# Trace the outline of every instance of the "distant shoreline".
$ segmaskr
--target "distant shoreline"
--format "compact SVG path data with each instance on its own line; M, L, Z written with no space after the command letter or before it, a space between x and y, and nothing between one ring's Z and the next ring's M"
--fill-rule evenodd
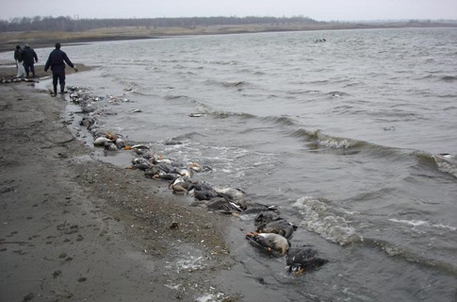
M0 35L0 52L13 51L16 45L30 44L34 48L52 47L57 42L68 44L107 41L147 39L168 38L180 36L203 35L238 34L251 33L305 31L330 30L373 29L421 28L457 27L457 23L437 22L429 22L412 21L406 22L353 23L347 22L321 22L305 24L261 24L239 25L222 25L187 27L161 27L157 28L143 27L111 27L77 32L45 31L5 32Z

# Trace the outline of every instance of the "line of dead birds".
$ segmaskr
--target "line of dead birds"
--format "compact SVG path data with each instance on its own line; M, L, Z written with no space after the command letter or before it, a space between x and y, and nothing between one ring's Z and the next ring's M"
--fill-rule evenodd
M17 83L21 82L36 83L37 81L36 79L30 78L16 78L18 77L8 78L3 77L0 79L0 83L2 84Z
M182 164L178 161L165 158L161 152L154 154L149 145L129 143L122 135L109 132L101 129L97 120L97 116L100 112L96 104L106 97L95 97L87 93L85 89L74 87L68 87L71 100L82 108L82 112L87 114L80 122L80 126L85 127L94 137L93 143L95 147L103 148L109 152L114 152L120 150L130 150L133 156L129 169L142 171L145 177L156 180L168 181L168 188L175 194L192 196L195 200L192 205L206 208L211 211L227 214L237 215L244 214L257 214L254 220L255 232L247 232L246 237L250 243L274 257L285 257L288 271L296 275L315 269L325 264L328 260L321 258L316 250L306 245L291 247L290 240L297 227L280 216L277 207L254 202L247 201L245 192L240 189L234 188L213 186L205 182L197 180L193 177L195 173L210 172L211 168L206 166L202 166L197 163ZM119 99L109 95L109 102L114 102Z

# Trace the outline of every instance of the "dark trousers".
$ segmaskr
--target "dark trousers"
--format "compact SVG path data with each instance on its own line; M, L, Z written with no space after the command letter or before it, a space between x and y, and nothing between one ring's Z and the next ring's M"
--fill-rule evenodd
M57 84L59 80L61 94L62 93L64 93L65 85L65 70L63 69L59 69L57 70L53 70L53 82L54 92L56 95L57 91Z
M26 73L27 77L29 77L29 72L32 72L32 75L35 76L35 73L34 64L25 64L24 62L24 66Z

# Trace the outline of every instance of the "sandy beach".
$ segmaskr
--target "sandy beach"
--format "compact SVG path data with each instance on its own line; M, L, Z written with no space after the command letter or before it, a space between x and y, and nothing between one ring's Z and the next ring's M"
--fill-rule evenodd
M206 210L190 207L181 199L186 197L173 195L167 188L167 183L146 179L141 172L118 168L96 160L93 148L76 139L66 126L70 122L62 116L67 103L63 97L51 97L47 92L36 89L33 82L0 84L0 105L1 145L0 164L2 172L0 176L0 265L2 273L0 277L0 301L194 301L206 296L219 295L221 301L237 301L236 294L211 281L220 271L230 269L234 262L227 248L223 232L230 220L226 215L209 214ZM0 77L10 77L15 73L14 68L2 68ZM38 73L41 77L42 66L37 66ZM67 81L71 86L71 77Z

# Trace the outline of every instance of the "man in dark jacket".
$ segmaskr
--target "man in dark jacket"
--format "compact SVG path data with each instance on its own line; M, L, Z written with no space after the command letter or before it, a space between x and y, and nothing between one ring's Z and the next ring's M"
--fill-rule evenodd
M21 54L22 56L23 61L23 65L24 65L27 77L29 77L29 72L31 71L34 78L35 76L34 63L39 61L36 52L27 44L25 44L25 48L23 49Z
M44 70L46 73L50 66L53 74L53 86L54 92L53 96L57 96L57 80L59 80L61 94L64 94L65 88L65 63L66 63L77 72L78 70L76 66L71 62L66 53L60 50L61 46L60 43L56 43L55 48L50 54L45 66Z

